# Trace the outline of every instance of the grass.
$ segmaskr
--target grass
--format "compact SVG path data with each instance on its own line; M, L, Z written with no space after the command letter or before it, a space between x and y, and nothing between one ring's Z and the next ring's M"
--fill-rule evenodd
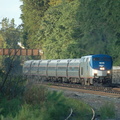
M1 114L1 120L40 120L62 120L66 118L70 114L70 110L72 107L73 111L73 115L71 118L71 120L89 120L89 117L91 117L91 110L89 106L84 103L74 99L66 98L63 94L62 92L58 92L54 91L52 92L48 91L45 87L41 86L33 86L26 89L22 98L22 101L24 101L24 102L20 102L18 98L10 100L5 99L7 100L2 99L0 106Z
M99 112L101 120L104 120L110 118L115 118L115 108L114 103L106 102L106 104L105 102L103 106L101 106L101 109L100 107Z
M82 101L70 98L66 98L63 94L62 92L58 92L54 91L52 92L48 91L45 87L41 86L33 86L29 87L25 90L23 95L22 98L15 98L10 100L5 97L0 96L0 116L1 120L61 120L66 119L69 114L70 114L70 110L71 108L73 109L73 113L71 118L69 119L72 120L90 120L92 117L92 111L89 105L88 105ZM100 108L99 113L101 117L101 120L103 119L103 120L107 118L114 118L115 114L115 110L114 105L110 103L106 103Z

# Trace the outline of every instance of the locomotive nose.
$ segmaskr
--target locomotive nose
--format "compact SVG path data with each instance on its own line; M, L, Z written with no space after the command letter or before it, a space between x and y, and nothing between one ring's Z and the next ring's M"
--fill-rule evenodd
M105 67L100 67L100 70L105 70Z

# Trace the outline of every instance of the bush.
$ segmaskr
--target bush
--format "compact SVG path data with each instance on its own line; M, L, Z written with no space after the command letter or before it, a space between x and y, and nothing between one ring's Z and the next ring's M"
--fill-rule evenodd
M10 75L6 77L6 75L4 75L3 78L0 79L1 80L0 83L0 91L2 95L6 96L10 99L13 99L22 95L23 95L24 90L25 86L26 79L25 81L20 74L20 76L18 76ZM5 83L3 82L5 81ZM4 86L3 84L4 83Z
M0 115L1 115L5 117L9 115L13 116L13 117L17 114L21 107L22 101L19 100L21 99L15 98L10 100L5 97L1 96L0 97Z
M103 120L107 118L114 118L115 116L115 107L113 103L105 103L100 109L100 111L99 109L101 119L103 119Z
M37 113L36 109L38 109L40 114L41 115L37 116L44 120L49 120L47 119L51 120L55 119L59 120L64 119L64 116L68 113L69 109L69 108L65 101L66 101L66 99L63 95L62 92L55 92L57 91L52 92L48 92L45 87L41 86L32 86L28 88L25 91L24 95L24 99L26 103L33 106L34 112L35 110L37 115Z
M9 113L5 119L2 115L1 118L1 120L37 120L62 120L68 118L66 117L70 114L70 110L72 107L73 111L73 114L70 119L73 120L89 120L92 116L92 112L89 106L77 100L72 99L68 98L65 97L62 92L57 92L55 91L51 92L47 91L45 87L41 86L35 86L35 85L26 89L24 94L24 98L25 104L23 104L20 108L18 113L13 116L12 117ZM17 109L16 111L18 111ZM7 109L7 106L6 107Z
M34 115L30 117L35 119L46 120L59 120L64 119L70 114L70 110L72 107L74 113L73 120L89 120L90 117L91 119L92 113L92 112L89 106L86 104L77 100L64 97L63 93L62 92L58 92L54 91L53 92L47 91L45 87L41 86L32 86L28 88L27 88L24 95L24 99L27 104L32 105L32 110L30 107L29 111L30 109L29 113L34 113ZM26 111L25 113L27 113ZM72 120L72 118L70 119ZM24 115L24 112L23 113ZM28 118L29 120L29 117Z
M46 92L47 92L45 87L41 86L34 85L32 86L27 87L24 93L24 96L23 97L26 103L28 104L35 105L40 104L45 102L46 96Z
M73 119L70 120L90 120L91 117L92 119L92 112L91 107L82 101L74 99L68 99L68 103L71 107L73 110L74 115L73 113Z
M45 106L46 106L47 110L48 115L49 113L50 120L58 120L65 119L65 116L66 118L69 113L70 107L71 106L67 103L67 99L64 97L62 92L58 92L54 91L52 92L48 92Z

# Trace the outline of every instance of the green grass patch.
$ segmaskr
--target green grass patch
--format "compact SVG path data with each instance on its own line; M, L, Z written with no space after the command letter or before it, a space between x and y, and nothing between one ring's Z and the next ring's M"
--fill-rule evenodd
M0 115L5 117L11 115L9 116L14 116L12 117L16 116L16 115L21 108L22 102L21 100L17 98L11 99L5 98L7 97L0 96Z
M14 120L63 120L67 118L67 117L70 113L70 110L72 107L73 113L70 119L71 120L88 120L92 117L92 113L91 109L88 105L81 101L65 97L62 92L58 92L54 91L52 92L48 91L45 87L41 86L33 86L31 87L30 87L25 90L23 98L24 102L24 103L20 105L20 101L19 101L12 99L10 105L10 101L8 99L5 103L5 100L2 101L1 104L0 108L4 108L5 109L0 109L2 112L1 116L1 120L7 120L5 119ZM2 107L2 103L3 105L5 107ZM6 113L8 112L9 114Z
M92 119L92 112L91 107L82 101L74 99L70 98L72 99L66 98L68 99L68 103L73 110L73 116L71 120L90 120L91 117Z
M99 110L99 112L101 120L104 120L110 118L115 118L115 108L114 103L106 102L104 105L103 104Z

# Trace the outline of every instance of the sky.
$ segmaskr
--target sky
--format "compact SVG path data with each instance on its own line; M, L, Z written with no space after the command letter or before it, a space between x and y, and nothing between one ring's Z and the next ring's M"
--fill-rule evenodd
M22 20L20 18L21 10L20 9L20 5L22 5L22 2L19 0L0 0L0 23L4 17L5 19L7 17L10 21L13 17L15 21L15 23L17 26L21 24L22 22Z

